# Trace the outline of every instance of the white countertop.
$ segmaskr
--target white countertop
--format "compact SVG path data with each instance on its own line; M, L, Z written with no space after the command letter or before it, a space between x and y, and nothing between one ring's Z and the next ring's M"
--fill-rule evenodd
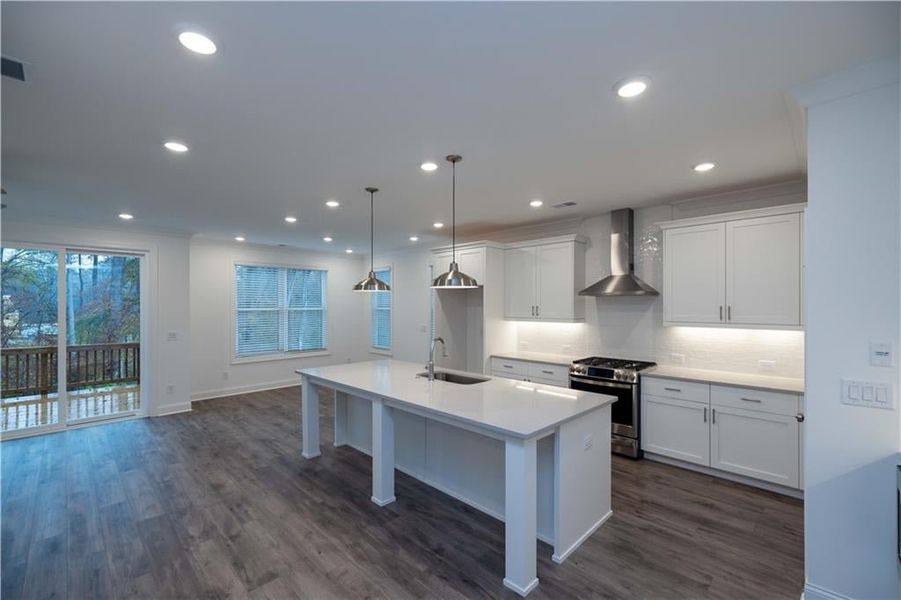
M656 376L687 381L731 385L766 390L804 394L804 380L800 378L793 378L745 373L740 373L662 365L658 365L641 372L643 376Z
M522 351L511 351L511 352L492 353L491 357L531 362L568 366L574 361L582 357L572 356L559 354Z
M456 384L437 380L431 382L415 375L424 371L421 364L387 359L382 360L300 369L295 371L326 387L332 383L351 391L357 391L391 400L421 412L460 421L507 436L529 438L545 433L563 423L615 402L615 397L595 393L500 378L489 378L485 382L469 385Z

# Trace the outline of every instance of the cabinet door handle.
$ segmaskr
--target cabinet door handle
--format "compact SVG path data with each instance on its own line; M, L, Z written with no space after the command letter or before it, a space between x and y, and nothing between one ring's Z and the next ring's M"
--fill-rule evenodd
M541 372L545 374L552 375L554 374L554 372L550 370L542 370Z
M727 320L730 321L731 321L731 306L730 304L727 308Z
M723 307L721 304L719 307L719 320L722 321L723 321Z
M536 316L540 316L540 305L536 305Z
M711 408L712 424L716 424L716 412L714 407L712 410Z
M805 416L803 413L799 413L795 415L795 418L798 423L803 423L805 420Z
M514 366L510 365L503 364L502 367L508 369L513 369L513 367Z
M673 392L681 393L682 391L680 388L664 387L664 390L668 391Z
M703 410L703 422L706 423L707 421L707 407L704 407Z
M758 403L762 403L762 400L753 398L743 397L742 396L741 400L747 402Z

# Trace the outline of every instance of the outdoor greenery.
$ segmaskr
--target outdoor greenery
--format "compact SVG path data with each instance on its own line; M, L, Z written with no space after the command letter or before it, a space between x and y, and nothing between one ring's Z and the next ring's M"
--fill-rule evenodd
M66 340L71 345L139 341L140 334L139 291L139 259L135 257L101 255L70 252L66 256L67 323ZM0 270L0 294L2 298L2 328L0 338L3 347L43 346L56 344L58 332L57 305L58 301L57 282L58 275L57 252L49 250L3 248Z

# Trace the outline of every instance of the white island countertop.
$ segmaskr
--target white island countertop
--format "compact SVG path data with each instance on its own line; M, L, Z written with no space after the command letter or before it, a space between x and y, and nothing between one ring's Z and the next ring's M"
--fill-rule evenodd
M741 373L681 367L681 366L658 365L642 372L643 376L658 377L688 381L738 386L766 390L800 394L804 394L804 380L800 378L794 378L746 373Z
M373 361L300 369L295 372L307 377L315 384L319 380L330 385L338 386L351 393L355 391L397 402L423 413L452 419L507 436L522 438L532 438L548 432L560 425L615 401L614 397L595 393L466 373L439 368L435 371L446 371L488 378L484 382L467 385L417 377L425 368L420 364L387 359Z

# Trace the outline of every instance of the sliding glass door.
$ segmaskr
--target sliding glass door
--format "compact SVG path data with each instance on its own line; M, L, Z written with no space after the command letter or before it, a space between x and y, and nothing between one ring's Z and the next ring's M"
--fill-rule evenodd
M0 320L0 379L0 432L25 430L56 425L61 421L60 404L58 347L59 343L59 251L31 248L4 248L0 249L2 260L0 266Z
M135 413L141 408L140 385L140 260L138 256L93 253L89 251L69 251L66 256L66 304L67 414L69 422Z
M0 286L2 305L0 336L0 410L0 430L5 437L58 429L92 420L124 417L142 413L141 375L142 289L143 257L139 255L59 248L3 247Z

